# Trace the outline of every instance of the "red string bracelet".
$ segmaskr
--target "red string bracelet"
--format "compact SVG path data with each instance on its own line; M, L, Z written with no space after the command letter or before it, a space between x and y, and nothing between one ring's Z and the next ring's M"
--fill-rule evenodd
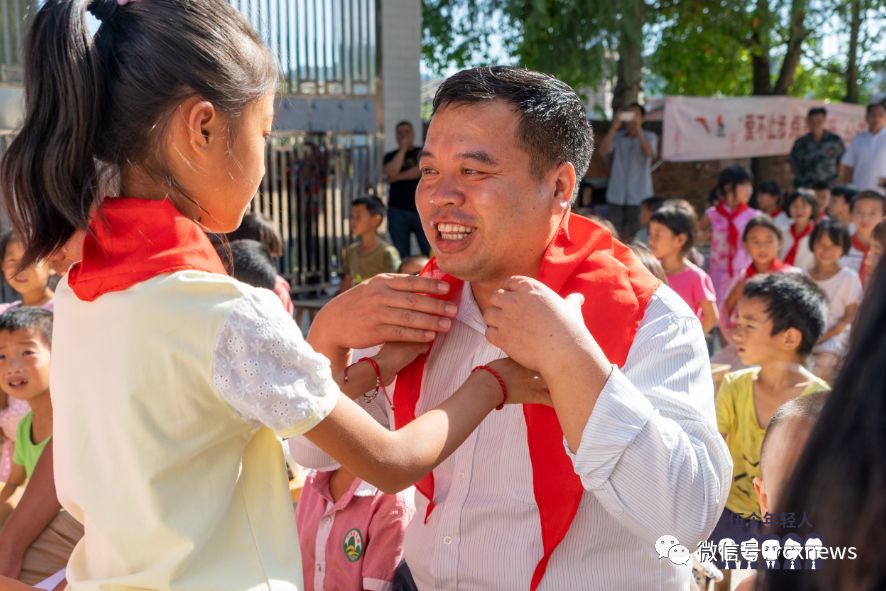
M380 368L375 359L368 357L362 357L352 364L345 368L343 382L348 383L349 381L348 370L355 365L362 362L366 362L370 364L374 371L376 376L376 381L374 389L372 393L366 393L362 395L363 401L367 403L372 402L377 396L380 390L383 393L393 412L393 403L386 390L382 381Z
M490 373L498 382L502 391L502 400L500 404L494 408L497 410L501 410L504 406L508 399L507 387L504 381L496 371L487 365L480 365L473 368L471 372L472 374L480 370L484 370Z

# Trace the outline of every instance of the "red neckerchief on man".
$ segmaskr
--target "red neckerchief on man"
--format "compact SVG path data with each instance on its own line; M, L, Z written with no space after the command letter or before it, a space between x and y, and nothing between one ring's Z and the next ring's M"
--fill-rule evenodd
M776 258L770 264L767 270L763 272L758 272L754 263L752 262L748 267L745 273L745 278L749 279L760 273L774 273L783 271L790 266Z
M582 311L586 324L610 362L623 366L650 299L660 283L636 258L630 249L615 240L607 230L595 222L567 212L545 254L537 279L562 296L577 292L586 296ZM530 590L538 588L552 553L566 535L577 511L584 489L563 446L563 433L554 409L541 405L523 405L523 412L527 427L529 456L533 471L533 487L539 512L544 553L533 574ZM424 368L427 357L425 353L398 374L394 394L395 422L397 429L414 420L416 407L421 391ZM433 258L421 275L447 280L451 291L442 298L458 302L464 282L440 272ZM434 509L434 473L429 473L415 486L429 501L425 523Z
M735 219L749 208L746 203L739 203L737 207L730 211L723 200L720 200L716 207L716 211L727 220L728 224L727 238L728 252L728 273L731 278L733 275L733 258L738 251L740 239L740 231L735 223Z
M866 260L869 254L870 248L870 244L865 245L858 237L856 232L851 237L852 246L862 253L862 258L861 265L859 269L859 276L863 284L866 280Z
M227 274L222 262L204 231L192 220L181 214L168 199L158 200L119 197L105 199L97 211L84 240L82 260L71 268L68 274L68 284L80 300L93 301L105 293L124 290L158 275L189 269L221 274Z
M814 222L810 221L802 232L797 232L795 228L795 224L791 224L789 229L793 242L791 247L785 257L784 262L789 265L794 265L800 242L802 239L811 233L814 226Z

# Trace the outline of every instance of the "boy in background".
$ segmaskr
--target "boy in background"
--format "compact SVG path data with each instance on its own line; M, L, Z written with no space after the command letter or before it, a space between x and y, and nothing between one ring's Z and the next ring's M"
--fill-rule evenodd
M352 203L350 215L351 234L358 239L343 251L341 272L342 278L341 293L377 274L397 272L400 266L400 256L398 250L379 236L378 229L385 217L386 209L380 199L374 196L366 196L355 199Z
M798 397L829 389L828 385L805 367L814 346L825 329L827 306L824 295L811 281L797 274L774 273L755 276L747 281L738 304L738 323L733 337L741 362L752 367L725 375L716 400L718 429L727 442L734 462L733 481L723 514L709 539L731 538L738 543L761 533L760 522L748 517L759 509L753 482L759 475L760 450L766 427L776 410L785 403Z
M882 194L872 190L859 192L852 200L851 204L852 222L856 228L851 237L852 245L848 254L841 259L841 265L858 272L864 285L867 278L865 261L869 253L873 231L875 227L886 215L886 197Z

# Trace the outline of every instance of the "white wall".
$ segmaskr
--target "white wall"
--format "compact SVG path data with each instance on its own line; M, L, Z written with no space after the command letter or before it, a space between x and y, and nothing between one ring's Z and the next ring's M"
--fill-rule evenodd
M384 150L388 151L396 149L395 126L401 120L411 121L416 131L416 144L422 144L421 99L420 61L421 47L421 0L381 0L381 36L380 41L382 59L381 74L384 122Z

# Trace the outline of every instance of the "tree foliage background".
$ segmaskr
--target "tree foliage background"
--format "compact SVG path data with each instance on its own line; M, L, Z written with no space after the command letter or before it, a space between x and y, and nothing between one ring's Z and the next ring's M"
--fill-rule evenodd
M637 100L638 93L729 96L783 94L862 103L885 90L876 86L886 79L886 0L423 0L423 56L426 66L435 72L499 61L503 52L513 63L548 72L579 88L593 89L609 79L614 87L613 107Z

